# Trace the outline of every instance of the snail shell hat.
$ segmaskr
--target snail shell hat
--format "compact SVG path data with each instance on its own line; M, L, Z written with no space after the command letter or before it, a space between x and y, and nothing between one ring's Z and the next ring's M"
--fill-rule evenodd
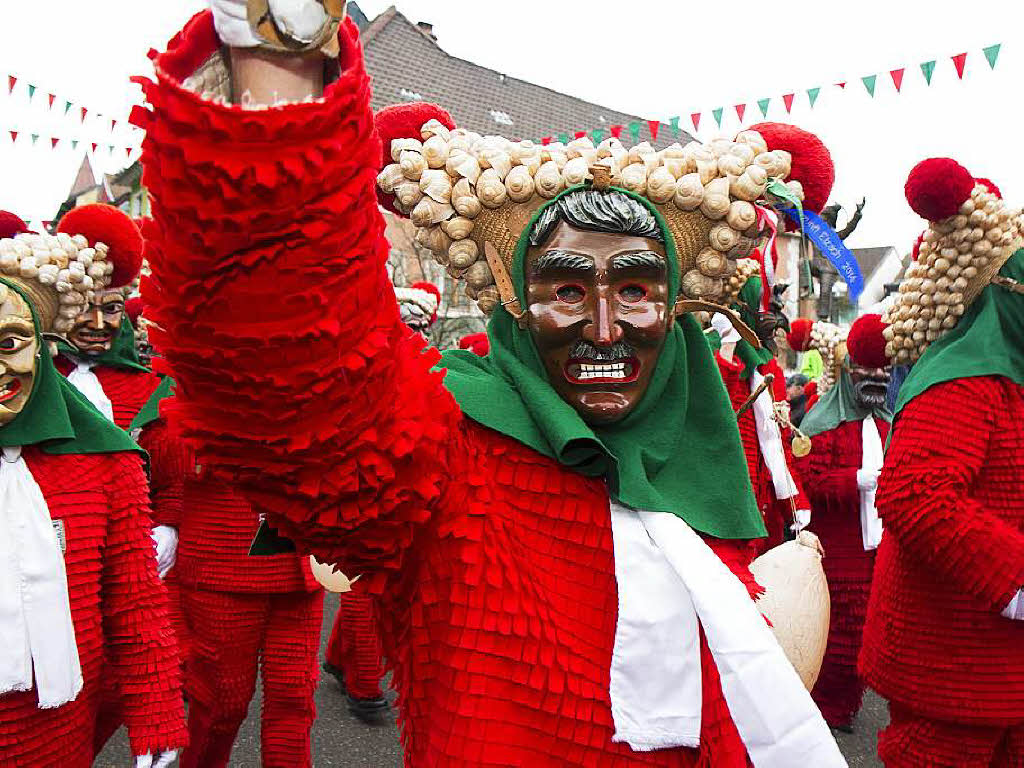
M799 318L792 322L790 331L787 335L787 341L792 349L798 353L816 349L822 357L823 371L818 383L820 395L826 393L836 382L838 371L842 364L845 353L844 345L845 337L842 329L838 326L826 321Z
M0 211L0 275L17 284L32 300L44 332L68 333L75 319L86 306L94 292L129 282L137 274L142 252L142 238L128 216L112 206L93 204L74 209L64 216L55 235L31 233L18 217Z
M701 303L719 305L725 300L727 280L737 271L737 261L755 250L760 233L755 205L763 198L769 178L784 180L790 171L791 156L786 151L770 151L759 133L748 131L704 145L694 142L657 151L645 142L629 149L613 137L596 145L588 138L540 146L528 140L518 142L455 128L450 116L432 104L410 104L384 109L377 116L377 129L383 141L382 169L377 180L381 205L411 219L417 230L417 241L428 248L454 279L466 281L466 292L488 316L498 304L518 302L515 296L502 295L494 271L510 273L517 243L539 208L566 190L619 188L645 198L660 214L674 240L679 261L682 297L696 310Z
M1010 207L1003 201L997 188L986 179L977 179L951 158L933 158L921 162L910 171L904 191L912 209L931 223L920 241L917 258L907 269L896 300L885 315L886 353L895 364L914 364L931 344L953 328L982 290L996 279L1000 269L1023 244L1021 211Z

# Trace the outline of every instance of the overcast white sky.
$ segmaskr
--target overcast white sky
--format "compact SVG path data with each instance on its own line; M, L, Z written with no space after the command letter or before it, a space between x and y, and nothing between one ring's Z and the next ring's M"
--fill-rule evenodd
M762 120L756 100L771 96L768 119L792 122L819 134L832 151L838 175L832 198L851 208L862 195L869 197L864 222L848 243L853 246L895 245L904 251L923 226L901 196L908 168L924 157L949 154L977 175L993 177L1009 200L1024 204L1024 154L1020 149L1020 85L1024 80L1024 4L1017 0L930 0L864 0L845 2L794 0L784 5L742 0L707 2L564 0L448 0L444 3L396 0L397 8L414 21L431 21L441 46L453 55L611 107L653 118L681 115L687 127L691 111L705 112L698 137L704 141L719 135L710 110L725 106L722 134L741 129L733 105L747 103L745 124ZM101 143L96 170L113 171L125 164L123 146L138 145L139 135L121 124L140 92L126 78L148 70L147 49L160 48L191 14L205 6L204 0L50 0L50 2L6 2L4 38L0 53L0 206L37 221L51 218L66 195L89 141ZM63 116L65 99L120 121L111 139L108 121L79 123L77 107ZM1004 44L994 72L983 58L982 47ZM957 80L950 55L969 52L964 80ZM371 18L388 7L388 0L361 0L360 5ZM906 66L902 94L896 94L888 70ZM931 87L926 86L918 64L938 60ZM869 98L859 77L877 73L876 97ZM76 153L65 140L52 152L48 137L82 138ZM39 86L31 107L26 109L25 81ZM806 88L823 88L814 109L809 109ZM797 92L792 114L786 115L781 95ZM21 78L12 96L7 94L6 74ZM46 108L48 91L57 95L53 111ZM111 159L104 148L110 142L119 147ZM21 131L15 146L6 131ZM32 132L42 135L34 148L29 141ZM833 84L847 79L845 92Z

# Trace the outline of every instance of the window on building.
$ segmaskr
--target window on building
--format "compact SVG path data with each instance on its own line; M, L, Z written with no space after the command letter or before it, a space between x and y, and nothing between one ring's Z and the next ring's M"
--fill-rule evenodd
M500 125L509 126L513 125L514 123L511 117L506 112L497 110L491 110L490 114L495 122Z

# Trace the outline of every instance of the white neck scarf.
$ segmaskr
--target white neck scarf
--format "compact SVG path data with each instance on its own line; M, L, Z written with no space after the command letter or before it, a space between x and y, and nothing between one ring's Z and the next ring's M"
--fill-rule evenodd
M4 448L0 466L0 649L0 694L31 690L34 677L39 709L59 707L75 699L82 687L83 681L70 605L64 559L45 499L18 447Z
M75 388L93 404L96 409L110 421L114 421L112 403L105 393L97 376L92 370L96 363L85 360L76 360L76 368L70 372L66 378Z
M787 463L780 430L774 416L774 402L769 388L765 388L755 400L752 407L754 412L757 433L761 454L772 478L774 488L777 499L782 500L794 497L798 492ZM754 369L751 378L751 392L755 391L764 380L764 376Z
M635 752L699 745L702 709L701 669L698 627L702 627L721 679L722 690L733 720L755 768L846 768L846 763L812 699L740 580L681 518L671 514L633 510L612 501L611 513L619 607L609 686L615 732L612 741L628 743Z
M883 532L883 525L875 506L876 490L860 490L860 515L864 550L873 550L879 546ZM879 431L873 417L869 416L862 421L862 462L861 469L877 473L882 468L884 455Z

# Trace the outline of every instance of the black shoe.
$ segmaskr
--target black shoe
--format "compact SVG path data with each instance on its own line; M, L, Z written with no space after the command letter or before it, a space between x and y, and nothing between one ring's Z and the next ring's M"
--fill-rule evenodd
M383 696L365 699L358 699L346 693L350 713L365 724L379 724L385 719L390 710L389 704Z
M323 671L335 678L335 679L344 692L347 692L345 684L344 675L343 671L326 661L325 661L322 666Z
M842 724L830 726L833 731L837 731L846 734L854 734L854 728L852 722Z

